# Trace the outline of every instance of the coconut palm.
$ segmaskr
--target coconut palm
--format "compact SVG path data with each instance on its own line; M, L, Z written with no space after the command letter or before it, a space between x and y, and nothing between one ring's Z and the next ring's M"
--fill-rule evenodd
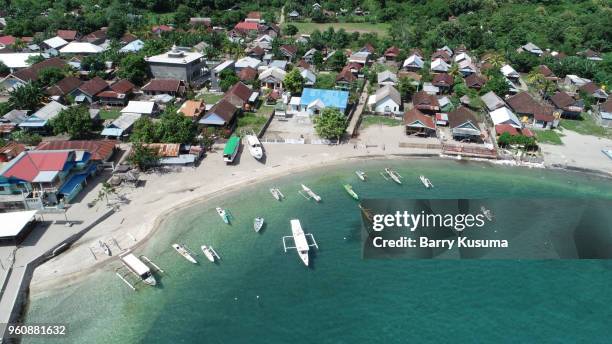
M41 103L44 98L44 95L42 89L36 85L30 82L30 83L17 87L12 91L10 93L9 99L9 103L13 109L36 110Z

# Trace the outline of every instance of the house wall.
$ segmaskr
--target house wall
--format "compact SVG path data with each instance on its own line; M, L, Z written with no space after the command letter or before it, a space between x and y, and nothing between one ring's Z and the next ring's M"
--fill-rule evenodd
M399 112L399 104L395 103L390 97L386 97L383 101L377 103L374 110L377 114L382 114L390 112L388 111L395 113ZM388 107L390 109L385 109Z
M161 79L170 79L183 80L187 82L190 82L202 75L202 68L206 68L206 64L203 59L201 62L195 61L189 64L185 65L149 62L149 67L154 78Z

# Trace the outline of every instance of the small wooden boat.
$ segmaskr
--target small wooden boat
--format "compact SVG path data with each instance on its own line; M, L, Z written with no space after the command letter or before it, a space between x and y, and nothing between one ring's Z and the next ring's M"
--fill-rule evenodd
M276 200L281 201L283 198L284 200L284 196L281 192L279 188L271 188L269 189L271 193Z
M111 256L112 254L108 245L105 243L101 241L99 241L100 248L104 251L106 255Z
M172 244L172 247L182 256L187 260L193 264L197 264L197 261L192 255L185 245L181 244L175 244Z
M426 188L433 188L433 185L429 179L422 175L419 178L423 184Z
M301 184L302 190L304 192L300 192L305 198L309 199L313 199L317 202L319 202L321 201L321 197L315 193L309 188L303 184Z
M481 211L485 217L488 221L493 221L494 216L493 215L491 211L483 206L481 206Z
M217 207L216 210L218 214L226 224L230 224L230 218L228 213L226 210L219 207Z
M384 174L382 171L381 174L384 178L388 180L390 179L398 184L402 184L401 178L403 177L395 170L389 168L385 168L384 170Z
M612 159L612 149L602 149L602 153L608 157L608 158Z
M220 259L220 257L214 249L210 246L202 245L201 248L202 251L206 257L209 261L214 263L216 259Z
M259 232L262 228L264 224L264 218L260 217L256 217L254 220L254 228L255 232Z
M344 184L343 186L344 188L350 196L356 200L359 200L359 197L357 193L355 192L350 184Z
M367 180L367 176L366 172L365 172L361 170L358 170L354 172L358 177L360 180L365 181Z

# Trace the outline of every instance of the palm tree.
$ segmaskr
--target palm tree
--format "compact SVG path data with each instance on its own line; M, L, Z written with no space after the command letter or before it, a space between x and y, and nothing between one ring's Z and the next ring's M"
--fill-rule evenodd
M102 183L102 187L98 193L98 195L95 201L99 201L103 199L106 199L106 203L108 206L109 202L108 196L111 195L116 194L116 188L111 185L107 182Z
M498 69L502 67L502 66L506 64L505 58L501 54L497 53L491 53L487 59L487 60L492 66Z
M454 80L459 76L461 76L461 73L459 67L457 63L453 62L451 66L448 71L448 74L453 77L453 81Z
M20 86L16 88L10 92L9 103L13 109L36 110L44 98L44 95L42 89L31 82L30 83Z

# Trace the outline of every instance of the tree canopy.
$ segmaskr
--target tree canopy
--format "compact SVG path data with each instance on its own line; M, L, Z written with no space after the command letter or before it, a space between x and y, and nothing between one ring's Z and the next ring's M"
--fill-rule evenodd
M339 140L344 133L347 125L346 118L339 110L332 108L325 108L320 115L315 117L313 120L316 133L321 137L325 139L335 139Z
M300 73L299 69L295 68L286 74L284 81L284 87L288 90L293 94L301 94L303 86L303 78Z
M93 129L93 123L90 116L88 108L84 106L75 106L62 110L50 123L55 134L68 134L71 139L83 139L88 137Z
M196 134L196 125L188 118L177 112L177 108L173 106L169 106L164 112L158 121L154 121L149 117L142 117L134 123L134 127L130 138L132 142L153 143L184 143L188 144L193 142Z

